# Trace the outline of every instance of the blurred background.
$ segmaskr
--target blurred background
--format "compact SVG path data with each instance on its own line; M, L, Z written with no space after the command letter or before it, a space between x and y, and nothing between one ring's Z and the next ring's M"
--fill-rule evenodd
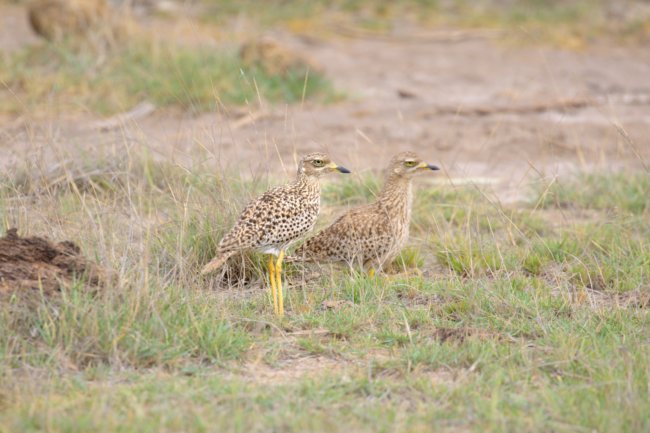
M145 149L154 156L185 164L233 165L280 175L293 171L295 155L308 149L325 149L350 166L366 169L381 167L391 154L409 148L444 166L448 180L491 184L504 201L520 198L523 184L540 177L590 170L644 169L650 150L650 1L458 0L323 0L319 1L129 0L3 0L0 9L0 169L33 157L45 162L67 154L114 152L116 148Z

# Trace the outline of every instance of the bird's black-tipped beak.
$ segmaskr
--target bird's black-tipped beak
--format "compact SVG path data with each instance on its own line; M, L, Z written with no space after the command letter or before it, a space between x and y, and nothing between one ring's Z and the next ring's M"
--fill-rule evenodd
M348 169L342 166L336 166L336 170L342 173L352 173Z
M428 168L431 170L436 171L440 170L440 168L438 166L430 164L428 164L427 167Z

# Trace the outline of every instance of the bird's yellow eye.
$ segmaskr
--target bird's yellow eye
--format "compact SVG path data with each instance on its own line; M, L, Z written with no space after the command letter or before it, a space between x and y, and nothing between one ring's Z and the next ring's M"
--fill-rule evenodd
M404 164L407 167L413 167L417 164L416 161L405 161Z
M322 160L318 159L312 161L312 165L316 167L323 167L325 164L326 163Z

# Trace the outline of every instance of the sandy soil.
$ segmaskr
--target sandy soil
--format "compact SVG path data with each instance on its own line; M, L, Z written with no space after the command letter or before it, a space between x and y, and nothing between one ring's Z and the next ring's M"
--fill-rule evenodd
M438 178L492 184L502 200L515 200L527 192L526 183L542 175L564 174L580 170L641 169L650 158L650 49L597 44L579 52L536 46L506 44L486 34L447 40L418 32L392 40L355 37L302 38L283 33L275 36L305 52L323 65L327 74L347 96L345 101L323 106L308 102L289 106L248 106L251 118L222 113L209 113L198 116L163 109L104 133L91 126L100 119L90 116L60 116L48 118L0 118L0 168L6 168L25 158L56 161L64 148L74 155L79 149L148 148L156 155L187 164L204 154L202 161L217 166L241 167L243 174L261 170L279 174L293 172L295 154L312 149L326 149L339 162L358 172L381 168L393 152L411 148L445 169ZM0 5L0 45L5 51L38 42L30 32L17 6Z

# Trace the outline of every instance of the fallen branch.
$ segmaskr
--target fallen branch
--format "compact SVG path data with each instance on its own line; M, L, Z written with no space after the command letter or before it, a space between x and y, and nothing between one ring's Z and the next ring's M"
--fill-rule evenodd
M466 107L460 106L440 106L418 112L417 117L425 117L440 115L473 116L477 117L501 114L535 114L553 111L562 112L573 111L589 107L601 106L613 103L623 105L650 105L650 95L646 94L633 95L631 94L624 94L622 95L602 96L590 98L558 99L553 101L523 104L511 105L473 106Z
M106 131L118 128L124 125L125 123L146 117L155 111L156 107L153 103L146 101L140 103L130 110L124 113L120 113L105 120L94 122L88 128L95 130Z

